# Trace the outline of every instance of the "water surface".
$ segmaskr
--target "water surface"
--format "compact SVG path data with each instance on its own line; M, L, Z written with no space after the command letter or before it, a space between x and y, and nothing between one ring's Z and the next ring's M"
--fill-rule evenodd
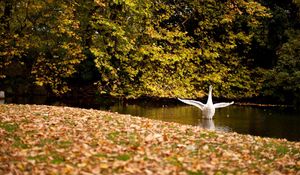
M225 108L216 109L216 112L213 120L202 119L201 111L195 107L187 105L176 105L168 107L157 107L134 105L114 105L116 106L111 106L109 110L116 112L149 118L153 119L192 125L202 126L203 128L226 131L231 131L239 133L260 136L279 138L284 138L295 141L300 141L300 116L297 112L287 108L278 108L274 107L270 108L263 108L244 106L233 105Z

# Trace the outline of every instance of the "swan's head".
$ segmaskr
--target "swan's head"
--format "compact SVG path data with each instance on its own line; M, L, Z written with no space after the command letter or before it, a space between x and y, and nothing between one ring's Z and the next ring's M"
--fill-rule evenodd
M213 88L211 84L209 87L209 91L212 91Z

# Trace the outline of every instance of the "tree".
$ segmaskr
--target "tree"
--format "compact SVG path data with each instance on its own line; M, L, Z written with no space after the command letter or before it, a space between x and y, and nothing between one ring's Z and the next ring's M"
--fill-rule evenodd
M217 2L212 0L202 1L187 1L173 1L176 11L180 11L173 17L171 22L177 24L183 30L188 31L187 36L191 37L193 41L191 45L194 49L195 53L189 62L194 64L195 69L189 68L191 80L190 82L197 91L202 91L210 84L214 84L216 88L215 96L231 98L244 98L258 96L261 85L261 76L251 67L253 58L248 54L253 40L259 36L264 37L264 29L262 25L264 20L271 17L267 8L254 1L247 2L242 0L238 1L231 1ZM179 19L178 23L174 22L175 18Z
M94 30L91 51L95 56L95 62L101 76L98 86L101 93L108 94L115 96L138 97L143 95L150 96L171 96L178 93L178 89L173 87L186 86L178 80L175 74L178 74L178 69L174 67L178 65L182 55L192 55L188 53L179 55L180 51L190 52L190 49L180 47L186 44L185 33L177 30L178 29L170 30L166 29L160 26L161 22L169 17L172 11L170 7L161 2L154 2L146 0L142 1L133 1L113 1L105 2L101 4L105 10L96 11L93 15L92 25Z
M0 48L0 53L3 60L1 60L2 70L7 66L18 63L22 64L27 67L26 70L29 71L29 75L37 85L49 85L55 94L65 93L68 89L66 82L64 80L72 75L75 71L74 66L80 62L84 58L81 47L81 38L78 33L79 24L75 12L75 3L57 0L39 1L41 0L24 0L22 1L6 1L1 4L4 8L4 12L0 19L5 22L1 26L1 34L2 38ZM3 71L1 76L4 77Z
M142 0L72 0L68 1L58 0L32 0L10 1L6 0L0 3L1 15L1 34L0 49L2 70L1 74L7 80L11 74L4 71L11 65L19 64L25 67L26 73L30 77L28 81L34 82L38 85L49 87L55 94L59 95L67 92L74 79L87 74L88 70L98 75L86 82L96 84L100 93L130 98L144 96L169 97L181 96L197 98L205 95L205 90L209 84L213 84L216 90L214 96L231 98L252 97L257 96L262 85L262 79L253 57L250 53L254 42L266 36L265 20L271 17L268 9L255 1L246 1L242 0L217 2L213 0L181 0L160 1Z
M272 97L282 102L290 102L288 103L299 105L300 99L300 87L299 83L300 77L300 56L299 58L300 52L300 30L299 26L300 22L299 12L300 2L295 1L298 6L298 13L296 13L298 16L294 22L294 27L291 29L285 31L285 35L289 38L287 42L283 44L277 52L278 58L276 65L266 76L266 80L264 90L264 95Z

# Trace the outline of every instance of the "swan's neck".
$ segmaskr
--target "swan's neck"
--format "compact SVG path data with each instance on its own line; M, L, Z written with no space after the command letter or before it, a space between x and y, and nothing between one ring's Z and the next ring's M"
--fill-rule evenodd
M210 85L209 90L209 92L208 97L207 104L212 104L213 103L212 100L212 88Z

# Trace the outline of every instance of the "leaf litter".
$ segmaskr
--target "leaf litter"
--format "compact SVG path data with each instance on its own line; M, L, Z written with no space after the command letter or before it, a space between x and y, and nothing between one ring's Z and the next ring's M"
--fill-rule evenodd
M300 142L290 142L284 139L274 139L229 133L210 131L198 127L166 122L90 109L36 105L11 105L1 104L0 109L0 174L133 174L185 174L189 175L200 174L300 174Z

